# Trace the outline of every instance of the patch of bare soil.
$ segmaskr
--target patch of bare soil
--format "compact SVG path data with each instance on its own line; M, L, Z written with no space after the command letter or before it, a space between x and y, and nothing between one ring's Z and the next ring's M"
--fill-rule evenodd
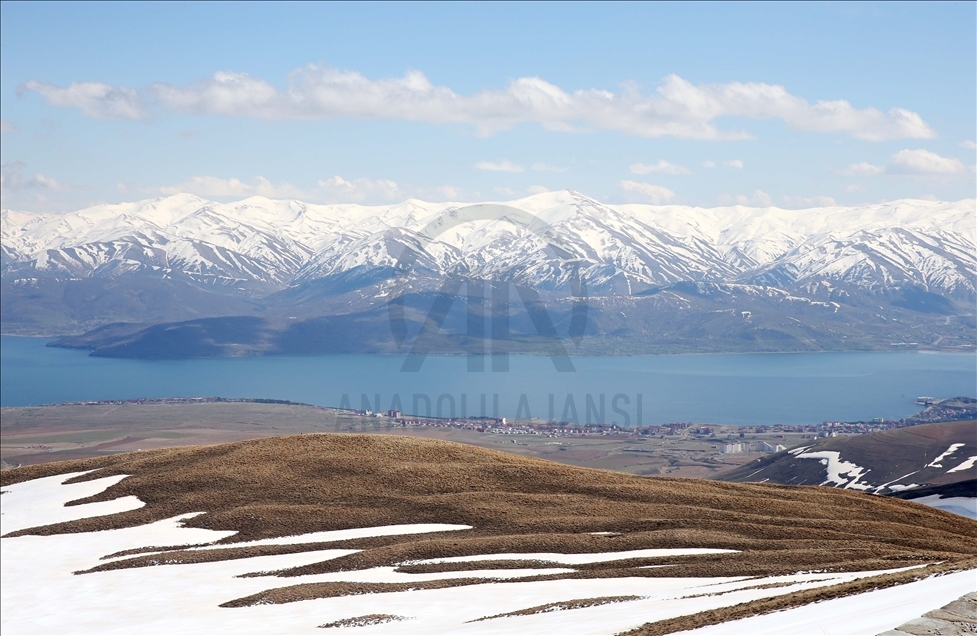
M937 563L944 564L721 610L716 616L738 616L866 589L934 571L977 564L977 522L918 504L839 489L647 477L571 466L452 442L401 436L316 434L254 440L216 446L162 449L24 467L0 472L1 485L76 471L93 470L75 482L122 474L129 476L98 495L75 501L72 505L136 495L146 506L117 514L25 529L9 535L48 535L129 527L204 510L184 523L189 526L239 533L201 551L178 546L153 554L141 553L94 568L148 567L162 562L185 563L330 548L356 548L359 553L274 573L280 577L394 566L404 572L456 571L457 564L421 565L420 560L508 553L593 553L658 548L723 548L738 552L665 558L639 558L561 567L571 571L520 579L644 577L763 576L791 574L801 570L864 571ZM502 579L469 577L459 568L459 578L406 584L335 582L278 587L224 604L231 607L336 596L487 583ZM470 530L286 546L234 547L237 542L314 532L410 523L447 523L473 526ZM504 569L513 565L470 561L469 569Z

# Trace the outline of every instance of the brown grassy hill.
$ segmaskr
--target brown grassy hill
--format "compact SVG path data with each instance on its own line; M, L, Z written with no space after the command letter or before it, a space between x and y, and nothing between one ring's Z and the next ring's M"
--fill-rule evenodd
M410 523L471 524L472 530L313 544L188 551L172 545L166 562L213 560L333 547L359 548L362 552L284 572L282 586L229 604L285 602L307 598L393 590L398 584L312 584L288 586L288 575L352 570L424 559L510 552L600 552L655 548L726 548L740 552L661 559L647 558L574 566L576 571L551 577L757 576L794 573L800 570L861 571L943 562L942 568L961 567L977 558L977 522L913 503L836 489L643 477L576 467L443 441L388 436L323 434L263 439L216 446L165 449L23 467L0 473L3 485L56 474L97 469L80 480L123 474L130 476L96 496L72 503L84 503L134 495L148 505L123 513L28 529L13 534L55 534L127 527L192 512L207 511L186 523L191 526L240 532L230 542L327 530ZM158 556L135 555L99 567L140 567L158 563ZM466 585L478 580L452 579L429 582L433 586ZM513 562L479 562L479 569L513 566ZM469 569L454 564L401 568ZM864 589L850 585L840 592Z
M971 420L920 425L861 435L820 439L805 445L805 453L824 451L837 451L842 461L850 462L867 470L858 480L862 483L868 483L876 487L889 486L879 490L879 494L890 494L912 484L922 486L951 484L977 478L977 469L947 472L969 457L977 455L977 421ZM818 485L826 480L825 466L817 459L797 457L788 450L751 462L719 476L718 479L735 482L770 482L794 485ZM953 444L964 444L936 466L927 466Z

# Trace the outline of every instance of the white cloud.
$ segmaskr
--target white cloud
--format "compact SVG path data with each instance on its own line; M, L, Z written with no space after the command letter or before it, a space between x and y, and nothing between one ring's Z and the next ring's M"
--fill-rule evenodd
M482 195L478 192L468 192L460 188L448 185L444 185L433 188L420 190L415 195L430 201L457 201L480 200Z
M162 194L190 193L203 197L227 198L236 197L262 196L270 198L311 198L310 192L302 190L288 183L274 184L261 175L248 181L243 181L237 178L223 178L211 176L194 176L176 185L157 188L153 190Z
M758 189L756 189L751 197L750 201L755 204L768 207L773 205L772 198L766 193Z
M523 166L514 163L505 158L504 160L497 162L482 161L475 163L473 167L477 169L487 171L516 173L523 172Z
M973 150L977 150L977 143L973 140L965 140L958 145L961 147L967 149Z
M532 195L550 192L550 189L539 185L531 185L522 192L508 187L496 187L492 190L497 194L507 197L516 198L523 196L527 194Z
M691 174L691 171L680 165L673 164L665 160L660 160L656 163L652 164L636 163L628 167L631 174L643 174L658 173L670 175L678 175Z
M711 169L716 167L716 163L711 160L707 160L702 162L702 166L706 168Z
M724 166L736 169L744 169L744 161L737 159L732 160L722 161Z
M850 184L845 187L845 191L850 193L861 192L865 191L865 187L860 184Z
M361 202L369 199L393 201L407 198L396 182L389 180L374 180L363 178L348 180L337 175L327 180L319 180L317 184L327 200L339 202Z
M549 165L545 163L540 162L532 164L531 169L535 171L551 172L560 173L565 172L570 168L563 168Z
M830 207L837 206L836 200L829 196L816 196L810 197L788 196L784 196L785 203L792 207L803 207L807 206L822 207Z
M625 84L618 92L596 89L568 91L537 77L514 78L506 87L461 96L449 87L435 85L420 71L408 71L403 77L372 80L359 73L310 64L288 74L284 91L247 73L222 72L186 86L156 83L141 91L94 82L73 83L65 88L30 80L18 90L38 92L53 105L80 108L86 115L103 118L134 119L146 117L151 106L177 112L257 117L268 119L308 119L361 118L472 124L478 134L489 135L525 122L534 122L555 131L611 130L642 137L668 136L697 139L746 139L752 136L744 131L718 129L716 118L780 119L793 129L816 132L843 132L859 139L875 141L904 138L933 138L936 132L916 113L897 107L885 112L873 107L859 109L844 100L810 102L787 92L783 86L759 83L694 84L674 74L665 77L652 95L643 95L634 83Z
M885 168L881 166L877 166L866 162L862 162L858 163L853 163L840 173L847 176L869 176L881 174L885 172Z
M650 202L657 205L670 201L675 197L675 192L666 187L647 183L625 180L620 182L620 187L630 194L635 195L639 199Z
M238 199L253 196L262 196L274 199L297 199L305 201L325 203L382 203L400 201L415 197L430 201L457 201L480 200L480 192L470 192L448 185L429 187L406 187L392 180L361 178L346 179L338 174L330 178L318 180L314 187L304 188L286 182L274 183L261 175L248 180L207 176L196 176L175 185L150 189L150 192L169 195L183 192L219 199Z
M928 175L941 175L961 173L965 170L964 164L956 158L943 157L935 153L922 149L910 150L906 149L895 154L886 172L901 174Z
M958 158L944 157L930 151L922 149L911 150L907 149L896 152L887 166L879 166L864 162L852 164L839 173L848 176L871 176L885 174L891 174L921 176L954 175L966 171L966 167Z
M13 124L7 120L3 119L0 119L0 134L12 133L19 132L19 129Z
M769 194L757 188L751 196L743 195L735 195L723 194L719 196L719 202L723 205L752 205L764 207L768 207L773 205L773 201Z
M141 119L147 116L142 97L138 91L123 87L116 88L100 82L72 82L68 87L64 88L34 80L30 80L18 88L18 93L29 92L36 92L43 96L50 104L62 107L77 107L87 116L102 119Z
M11 191L24 190L42 190L59 191L68 190L67 186L51 178L39 173L25 177L23 171L25 166L22 162L16 161L3 164L0 168L0 189Z

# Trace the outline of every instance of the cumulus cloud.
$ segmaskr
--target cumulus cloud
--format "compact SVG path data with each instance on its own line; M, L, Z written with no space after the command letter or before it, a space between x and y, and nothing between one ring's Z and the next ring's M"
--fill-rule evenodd
M881 174L885 172L885 167L874 165L867 162L852 163L845 169L841 171L841 174L848 176L869 176Z
M329 179L318 181L318 185L329 200L360 202L370 199L376 199L392 201L406 198L397 183L391 180L373 180L366 178L360 178L348 180L337 175Z
M723 162L724 166L736 169L744 169L744 161L737 159L732 160L728 160Z
M960 173L965 170L964 164L956 158L943 157L935 153L922 149L910 150L906 149L895 154L886 172L901 174L932 175L943 175Z
M190 193L203 197L213 197L220 198L262 196L270 198L306 198L310 193L287 183L274 184L263 176L259 176L247 181L243 181L237 178L223 178L212 176L194 176L176 185L157 188L155 191L164 194Z
M977 143L973 140L965 140L958 145L961 147L967 149L973 150L977 150Z
M262 196L274 199L294 199L327 203L378 203L400 201L413 197L436 201L459 201L477 199L481 196L478 192L468 192L450 185L427 187L407 187L392 180L361 178L346 178L336 175L327 179L319 179L313 187L303 188L286 182L274 183L261 175L248 180L207 176L196 176L175 185L151 189L150 192L169 195L186 192L200 196L221 199L245 198L252 196ZM532 186L527 192L535 193L540 186Z
M628 180L620 181L620 186L631 198L649 202L656 205L668 202L675 197L675 192L666 187L653 184Z
M123 87L114 87L100 82L72 82L68 87L60 87L34 80L30 80L18 88L18 94L26 92L37 92L53 105L63 107L76 107L88 116L101 119L122 119L132 120L145 118L148 113L143 104L143 98L139 91Z
M773 201L769 194L757 188L751 196L743 195L737 195L735 196L727 194L720 195L719 200L722 205L752 205L764 207L768 207L773 205Z
M514 163L507 159L496 162L483 161L475 163L474 166L477 169L486 171L518 173L523 171L523 166Z
M643 95L635 83L627 83L618 91L587 89L569 91L537 77L516 78L503 88L488 89L465 96L448 87L435 85L421 71L409 71L402 77L371 80L357 72L310 64L287 75L284 91L265 80L242 73L224 71L185 86L157 82L139 91L95 82L76 82L64 88L32 80L21 86L20 91L37 92L53 105L80 108L87 116L133 120L147 116L151 106L175 112L256 117L268 119L312 119L363 118L469 124L481 135L491 135L520 123L533 122L555 131L611 130L642 137L671 137L713 140L745 139L752 136L743 131L719 129L716 118L779 119L795 130L829 133L836 132L871 141L905 138L933 138L936 132L915 112L896 107L885 112L873 107L857 108L844 100L820 100L815 102L790 94L783 86L759 83L694 84L674 74L666 77L651 95Z
M12 133L19 132L19 129L13 124L7 120L3 119L0 119L0 134Z
M494 192L499 195L515 199L528 195L532 195L550 192L549 188L538 185L533 185L523 190L518 190L508 187L497 187L493 188Z
M702 162L703 167L711 169L716 167L716 163L711 160L707 160Z
M636 163L629 166L630 173L639 175L644 174L657 173L671 175L678 175L691 174L690 170L680 165L673 164L665 160L660 160L653 164Z
M886 166L881 166L863 162L852 164L840 172L844 176L870 176L884 174L893 174L923 176L952 175L962 173L967 169L957 158L945 157L923 149L910 150L906 149L897 152Z
M835 199L829 196L815 196L811 197L789 196L784 196L784 200L787 205L791 207L804 207L808 206L821 207L828 207L837 206Z
M11 191L24 190L39 190L62 191L68 187L52 178L39 173L29 176L24 175L25 164L17 161L4 164L0 168L0 189Z

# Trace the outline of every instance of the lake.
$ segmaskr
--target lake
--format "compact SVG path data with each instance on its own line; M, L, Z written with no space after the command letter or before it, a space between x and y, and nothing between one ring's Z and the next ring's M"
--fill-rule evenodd
M548 356L511 356L508 372L468 372L465 356L427 356L418 372L401 372L404 356L350 355L173 360L132 360L89 357L84 351L49 348L43 338L0 337L0 406L26 406L61 402L158 397L218 396L283 399L319 405L386 410L392 407L407 413L551 418L581 423L602 421L630 425L676 421L739 425L764 424L809 424L829 420L899 419L921 410L912 402L919 394L938 397L973 396L977 390L977 356L969 354L906 352L675 355L623 357L573 357L574 372L557 372Z

